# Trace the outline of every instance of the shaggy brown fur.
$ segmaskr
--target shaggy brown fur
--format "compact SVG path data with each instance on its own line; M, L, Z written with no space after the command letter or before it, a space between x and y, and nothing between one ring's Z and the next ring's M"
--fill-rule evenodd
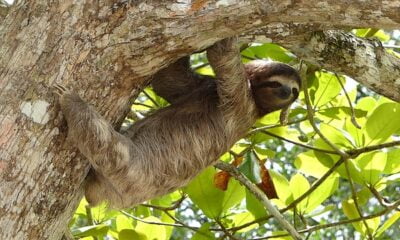
M216 73L217 79L195 75L190 70L187 57L156 74L153 84L154 90L169 101L171 105L136 123L124 134L115 131L108 122L76 94L59 85L57 87L60 98L60 105L69 126L69 136L82 153L88 158L94 169L88 181L85 194L88 201L93 205L105 200L113 207L120 208L133 206L150 199L170 192L185 185L203 169L212 164L238 140L245 134L259 116L287 106L296 99L299 88L299 77L295 70L285 64L256 61L243 67L235 39L227 39L216 44L207 50L209 61Z

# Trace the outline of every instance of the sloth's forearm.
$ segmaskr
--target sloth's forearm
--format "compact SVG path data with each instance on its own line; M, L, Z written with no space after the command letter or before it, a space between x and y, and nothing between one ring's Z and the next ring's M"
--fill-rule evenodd
M121 173L121 171L127 171L130 157L129 144L132 144L129 139L116 132L108 122L92 107L85 102L77 95L73 93L67 93L60 100L61 107L67 121L69 131L68 135L70 139L89 160L95 169L107 176Z
M244 67L242 63L236 38L230 38L217 43L208 49L207 52L208 59L216 74L217 88L220 101L220 108L223 114L228 127L232 128L232 131L240 130L240 128L247 129L251 126L255 118L254 113L255 108L251 94Z

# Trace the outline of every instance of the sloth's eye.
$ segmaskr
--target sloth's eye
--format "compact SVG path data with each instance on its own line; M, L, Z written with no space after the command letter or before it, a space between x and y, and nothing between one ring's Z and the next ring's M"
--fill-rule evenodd
M282 87L282 84L278 82L274 81L270 82L267 82L266 86L272 88L277 88Z

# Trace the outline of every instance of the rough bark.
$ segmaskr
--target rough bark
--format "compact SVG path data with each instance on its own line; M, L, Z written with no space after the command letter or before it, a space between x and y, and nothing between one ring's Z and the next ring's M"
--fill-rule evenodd
M280 1L231 0L211 1L196 0L192 1L132 1L131 5L123 1L100 0L58 1L37 0L33 1L20 1L8 11L7 15L0 24L0 219L0 239L60 239L81 195L80 187L88 169L88 163L75 149L71 149L66 138L66 127L51 87L56 82L73 88L112 122L117 123L127 108L128 99L144 86L147 79L159 69L177 58L202 49L223 38L254 29L260 26L274 22L279 29L279 23L312 23L331 28L365 26L387 28L397 28L400 21L399 0L389 1L373 0L366 3L362 1Z
M304 59L331 71L348 75L377 93L385 96L395 101L400 102L400 59L386 50L378 40L374 39L365 39L357 38L352 34L334 31L327 31L323 32L317 32L306 37L304 42L300 42L290 48L295 54Z
M282 32L276 29L274 25L269 25L242 36L243 40L250 41L265 41L278 43L287 48L293 53L302 59L312 63L322 68L350 76L360 83L379 94L387 97L395 101L400 102L400 59L383 47L379 40L373 39L359 38L350 33L329 30L325 31L309 32L317 26L310 24L292 24L290 25L284 24L286 31Z

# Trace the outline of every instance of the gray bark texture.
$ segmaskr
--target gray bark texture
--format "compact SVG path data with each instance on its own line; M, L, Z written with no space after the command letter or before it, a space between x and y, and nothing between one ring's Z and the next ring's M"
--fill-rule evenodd
M73 89L98 109L100 113L117 126L129 106L129 99L147 84L155 72L178 58L206 48L221 39L250 31L256 35L264 34L263 40L271 39L282 42L299 39L287 45L298 55L310 61L314 58L331 69L361 78L369 78L367 85L377 92L399 100L399 77L388 76L388 68L375 66L377 59L385 66L399 70L398 59L383 57L379 46L367 42L364 54L357 52L335 62L335 56L347 55L347 50L337 53L325 40L344 38L354 44L349 49L365 42L353 42L360 40L347 39L346 34L327 33L310 35L306 38L301 39L309 30L348 29L359 27L371 27L391 29L400 27L400 0L380 0L362 1L326 0L292 1L244 0L140 1L82 0L76 1L20 0L9 9L0 8L0 239L60 239L82 195L81 188L90 165L75 148L71 148L66 137L66 125L51 87L57 82ZM330 49L326 60L321 48ZM359 66L346 66L354 60ZM362 72L363 67L369 71Z

